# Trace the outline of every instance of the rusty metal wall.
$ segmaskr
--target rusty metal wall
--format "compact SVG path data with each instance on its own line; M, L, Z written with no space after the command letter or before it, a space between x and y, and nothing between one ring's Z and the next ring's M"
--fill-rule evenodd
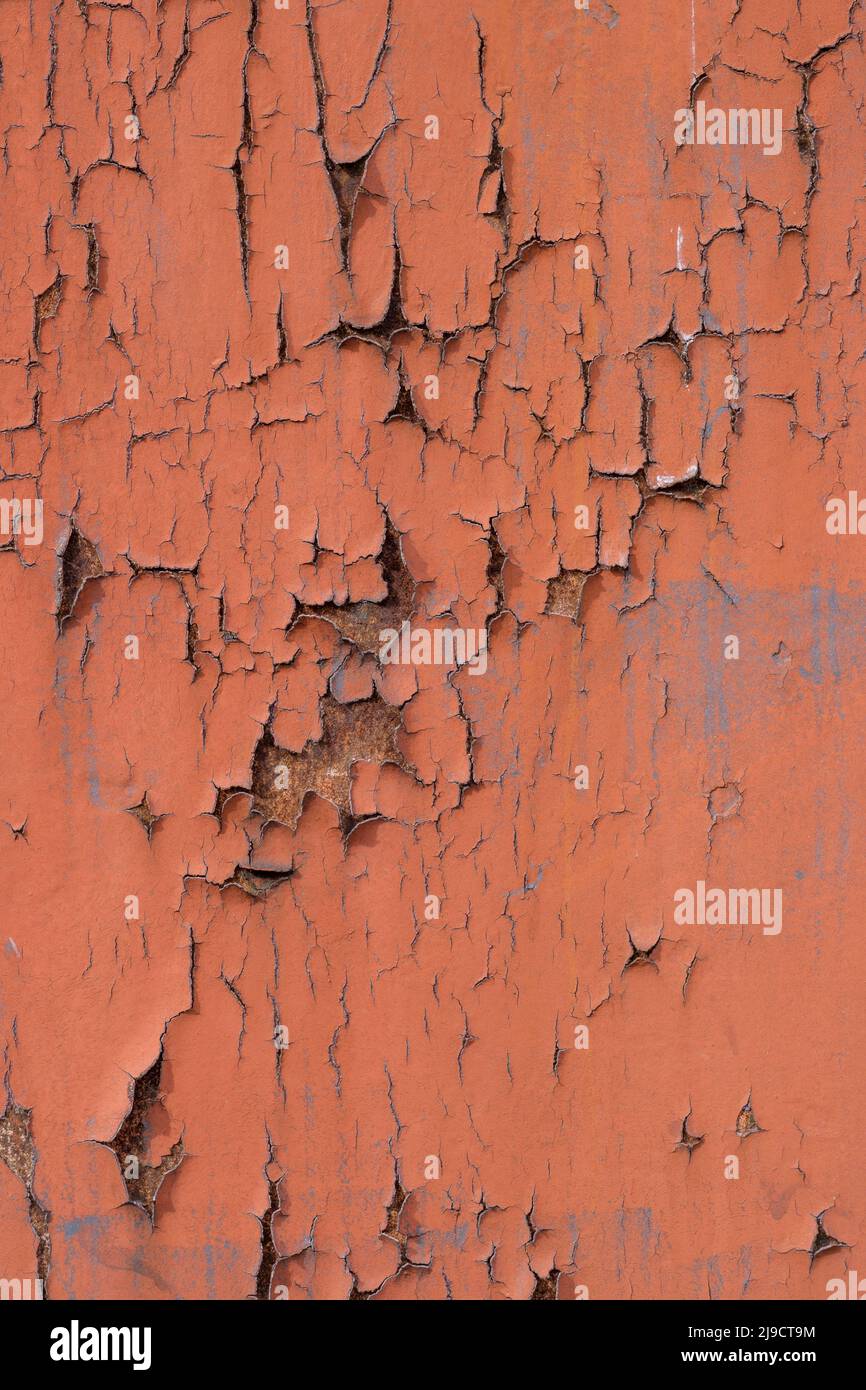
M3 215L0 382L0 701L5 733L0 779L0 1280L41 1280L47 1299L822 1299L855 1268L864 1222L863 804L866 331L861 290L864 237L863 5L845 0L471 0L257 0L7 0L0 8Z

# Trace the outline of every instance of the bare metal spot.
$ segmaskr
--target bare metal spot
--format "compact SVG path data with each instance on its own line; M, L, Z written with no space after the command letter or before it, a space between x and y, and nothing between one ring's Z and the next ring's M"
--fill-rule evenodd
M397 738L401 725L401 712L375 696L349 705L342 705L329 696L321 704L323 731L321 739L308 744L300 754L278 748L267 735L259 742L254 759L252 786L255 807L266 817L296 827L307 794L313 792L338 807L345 816L351 816L351 768L357 762L392 763L408 771L408 765L398 746Z
M72 615L76 604L88 580L101 578L105 573L95 546L73 525L61 559L60 590L56 618L59 632L63 631L64 625Z

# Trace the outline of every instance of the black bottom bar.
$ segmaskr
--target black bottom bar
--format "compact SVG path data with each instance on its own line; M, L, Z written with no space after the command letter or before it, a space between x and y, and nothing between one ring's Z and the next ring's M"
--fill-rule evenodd
M461 1323L458 1341L450 1334L452 1311L443 1313L447 1321L429 1330L405 1323L405 1311L379 1324L376 1313L352 1313L338 1341L317 1341L319 1315L340 1316L333 1304L182 1302L0 1302L0 1330L6 1355L18 1351L28 1368L59 1382L79 1374L90 1380L102 1370L175 1379L186 1374L212 1371L221 1378L297 1368L299 1354L306 1364L305 1377L320 1371L330 1378L344 1356L348 1367L382 1367L386 1347L403 1379L417 1364L428 1384L438 1365L451 1377L469 1378L476 1357L489 1371L499 1358L513 1356L518 1331L525 1351L533 1347L543 1358L548 1379L556 1363L589 1370L599 1360L609 1372L685 1369L699 1373L711 1366L734 1372L805 1365L823 1376L860 1365L859 1346L864 1325L861 1314L843 1301L766 1303L576 1302L561 1312L534 1316L518 1330L511 1319L500 1325L495 1305L483 1316L476 1305L471 1329Z

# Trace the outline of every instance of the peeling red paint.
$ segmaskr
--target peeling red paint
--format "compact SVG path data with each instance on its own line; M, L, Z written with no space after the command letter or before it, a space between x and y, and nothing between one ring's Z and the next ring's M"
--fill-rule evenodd
M0 1279L42 1279L49 1299L506 1299L815 1298L850 1270L863 1224L861 935L862 535L832 534L826 504L843 498L856 528L866 340L862 304L863 13L845 0L666 0L638 6L392 0L7 4L1 6L4 344L0 372L3 774L0 778L0 1008L5 1094L0 1120ZM725 112L782 110L780 145L676 143L678 110Z

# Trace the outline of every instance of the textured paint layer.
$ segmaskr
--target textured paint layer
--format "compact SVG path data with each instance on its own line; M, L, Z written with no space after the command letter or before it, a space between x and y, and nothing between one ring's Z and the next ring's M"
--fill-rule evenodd
M0 382L0 700L6 732L0 783L0 1280L42 1280L48 1299L820 1299L857 1264L864 1225L863 922L864 555L858 504L866 414L864 16L859 0L456 1L264 0L5 0L0 12L3 207Z

